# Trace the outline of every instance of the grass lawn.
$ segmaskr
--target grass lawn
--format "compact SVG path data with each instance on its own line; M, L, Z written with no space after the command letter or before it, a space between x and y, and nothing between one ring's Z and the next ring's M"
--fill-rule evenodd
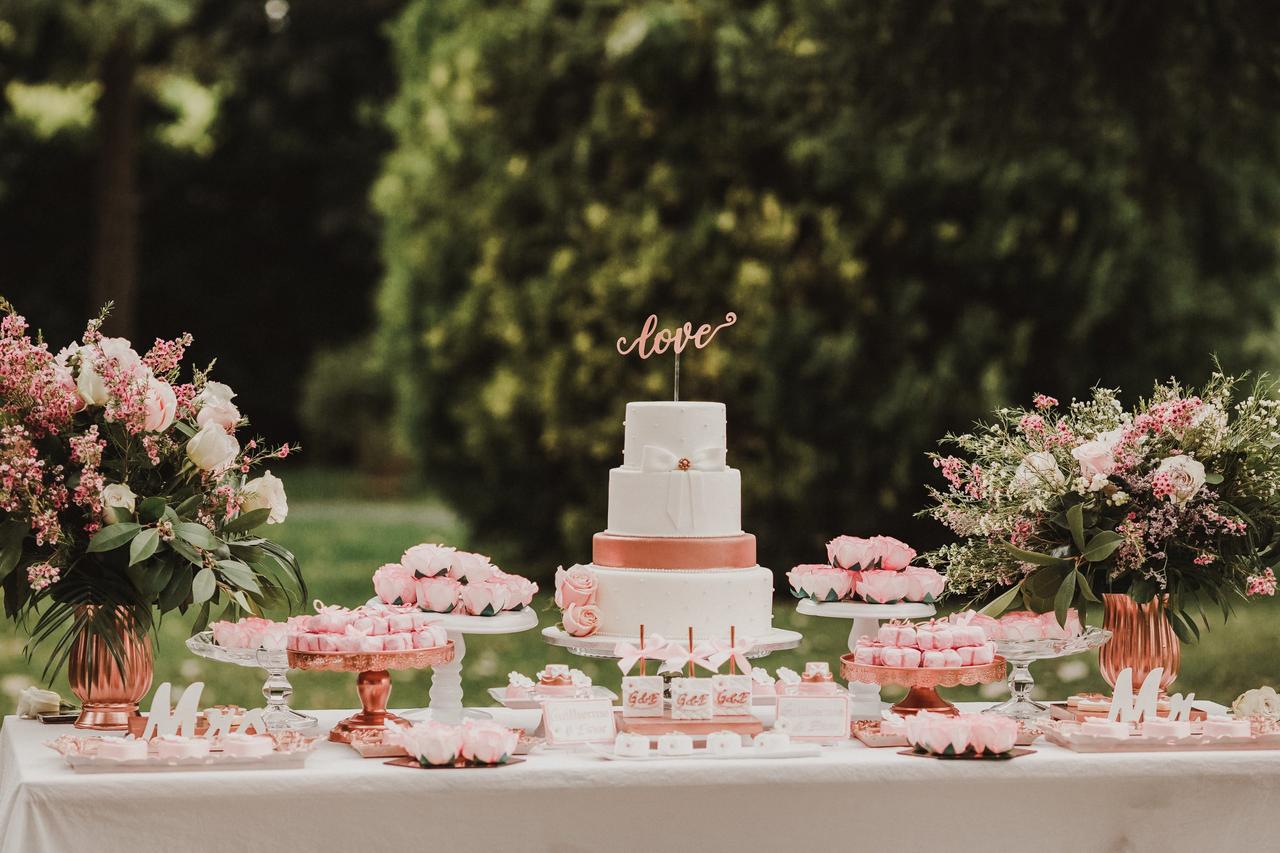
M297 554L311 585L311 595L327 603L356 605L372 595L371 574L380 564L397 558L407 546L424 541L440 541L485 551L483 536L471 535L445 505L429 498L383 500L366 491L348 475L304 470L287 475L291 511L288 521L272 534ZM1238 607L1237 616L1228 626L1216 624L1201 644L1183 649L1182 672L1174 688L1227 703L1246 688L1280 683L1280 657L1276 653L1280 608L1275 601ZM484 689L504 682L512 669L531 675L548 662L565 662L581 668L600 683L616 688L620 674L613 662L580 659L543 643L536 629L519 635L469 638L464 678L467 705L492 705ZM170 617L162 627L156 652L156 684L168 680L178 685L204 680L206 702L260 706L263 673L195 658L183 646L188 624ZM835 668L840 654L847 649L848 622L799 616L790 599L778 598L775 607L775 624L802 632L806 638L799 649L770 656L764 663L771 671L780 664L801 669L805 660L828 660ZM23 655L24 637L8 622L0 630L0 685L5 713L11 713L19 690L40 680L43 658L30 662ZM1039 695L1058 697L1077 690L1105 688L1097 672L1097 655L1092 654L1041 664L1034 669ZM353 676L334 673L294 673L295 708L353 707L357 704ZM425 704L431 676L425 673L396 673L392 707L411 707ZM1003 685L946 690L949 699L998 698L1005 694ZM535 601L543 625L553 624L558 617L548 594ZM589 541L576 554L567 554L565 562L587 558ZM52 686L70 698L64 677L59 676ZM894 699L900 692L887 687L885 696Z

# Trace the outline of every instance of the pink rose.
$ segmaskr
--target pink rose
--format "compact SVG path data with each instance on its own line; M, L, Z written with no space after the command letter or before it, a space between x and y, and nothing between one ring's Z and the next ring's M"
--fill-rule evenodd
M485 581L478 583L469 583L462 586L460 601L465 612L471 615L480 616L491 616L501 612L505 608L508 598L507 588L502 583L491 581Z
M417 583L414 573L400 564L389 563L382 566L375 572L372 579L376 594L383 603L395 605L413 605L417 602L416 587Z
M594 574L583 565L574 565L568 570L558 567L555 578L555 604L563 610L572 604L585 605L595 604L597 592L597 583Z
M144 430L151 432L164 432L173 423L177 406L176 394L169 384L152 376L148 378L144 401Z
M1014 719L992 714L974 714L969 722L969 746L976 753L984 753L998 755L1011 751L1015 745L1018 733L1018 725Z
M788 575L794 593L803 598L809 598L817 602L829 602L838 601L850 595L853 585L853 580L850 572L840 568L835 568L821 564L810 564L795 567Z
M881 604L896 603L904 598L908 589L908 581L901 572L890 570L863 571L857 587L857 595L868 602Z
M866 538L844 535L840 535L827 543L827 552L830 564L840 568L853 570L874 568L873 564L879 553L872 541Z
M204 403L197 415L197 423L202 427L211 422L229 433L234 431L241 418L241 414L236 406L228 400L216 399Z
M387 726L384 732L384 739L391 744L400 746L412 757L418 760L420 764L435 766L453 764L462 751L462 732L460 728L433 721L428 721L410 726L391 724Z
M599 613L594 604L569 604L562 612L562 620L565 632L572 636L579 637L585 637L596 633L599 627Z
M471 552L457 551L454 555L449 572L449 576L467 583L477 583L487 580L495 574L498 570L492 563L489 557Z
M456 554L456 549L448 546L425 543L413 546L405 551L400 561L402 565L414 573L418 578L434 577L449 571Z
M941 595L945 585L945 578L933 568L910 566L903 570L902 575L906 582L905 598L909 601L916 602L935 602Z
M523 577L498 571L491 579L502 584L506 587L508 594L506 609L511 610L517 610L530 605L538 588L537 584Z
M481 764L503 764L515 751L518 741L518 735L513 731L493 721L466 719L461 728L461 755L465 760Z
M457 581L447 577L424 577L416 581L416 602L418 607L423 610L439 613L447 613L453 611L460 599L462 592L462 585Z

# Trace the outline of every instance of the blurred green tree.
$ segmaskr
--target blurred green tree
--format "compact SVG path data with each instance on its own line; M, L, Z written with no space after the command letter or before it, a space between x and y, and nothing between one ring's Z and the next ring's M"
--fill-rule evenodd
M1204 377L1213 351L1232 369L1249 365L1273 334L1280 218L1280 17L1248 2L1180 5L1047 2L767 2L525 3L416 0L393 29L401 86L389 116L398 141L373 194L386 223L378 346L396 384L398 436L429 476L493 545L547 566L587 558L590 534L604 526L606 468L618 463L624 402L670 396L670 361L619 358L612 344L655 310L666 324L739 312L739 324L683 363L682 396L728 403L731 461L743 470L745 525L760 535L762 556L779 568L823 557L823 539L837 533L893 533L930 546L942 531L908 516L924 502L922 482L934 476L922 456L942 433L1037 390L1068 398L1101 381L1141 394L1156 376Z

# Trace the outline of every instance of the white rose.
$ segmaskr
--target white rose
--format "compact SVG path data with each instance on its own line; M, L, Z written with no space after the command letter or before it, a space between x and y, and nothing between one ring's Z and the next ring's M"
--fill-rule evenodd
M247 482L241 490L243 500L241 504L242 512L247 512L264 508L271 510L266 523L273 524L284 522L288 513L288 504L282 481L266 470L263 475Z
M145 401L146 420L144 426L147 431L154 432L163 432L171 426L175 418L177 402L175 392L168 383L150 376Z
M1269 686L1249 690L1242 694L1233 702L1232 711L1236 717L1243 718L1256 716L1271 720L1280 720L1280 698L1275 689Z
M124 509L131 513L135 511L137 495L125 484L112 484L105 487L102 491L101 496L104 507L111 507Z
M1176 503L1184 503L1195 495L1205 483L1206 472L1202 463L1183 454L1162 459L1155 473L1167 475L1173 490L1170 498Z
M223 383L211 381L206 383L195 399L195 403L202 406L217 403L227 403L237 395L230 387Z
M211 423L203 426L197 434L189 440L186 446L188 456L197 467L206 471L220 471L228 467L234 460L240 449L239 443L233 436L229 435L219 426Z
M203 405L197 416L197 423L202 427L210 423L216 424L227 432L232 432L241 418L241 414L236 406L227 400L213 400Z
M1046 483L1059 489L1066 483L1066 478L1053 455L1045 450L1027 454L1016 470L1011 485L1016 491L1028 491Z
M1095 439L1084 443L1072 449L1071 454L1079 463L1081 475L1088 480L1092 481L1099 476L1105 478L1115 470L1115 461L1112 446L1100 439Z
M87 405L103 405L109 400L109 392L99 370L101 358L115 359L120 370L130 373L146 370L140 356L133 350L129 341L123 338L109 338L103 337L97 346L85 345L79 349L80 363L76 386Z

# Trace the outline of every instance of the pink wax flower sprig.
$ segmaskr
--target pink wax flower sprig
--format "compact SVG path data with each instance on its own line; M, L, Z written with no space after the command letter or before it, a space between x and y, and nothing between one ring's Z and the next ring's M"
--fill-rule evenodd
M1114 389L1094 388L1089 398L1060 405L1056 399L1037 393L1030 408L997 409L990 424L942 440L957 453L931 455L944 483L930 490L934 505L923 513L939 520L962 539L923 557L932 566L946 568L948 589L986 602L993 615L1019 604L1037 612L1054 612L1060 623L1072 607L1083 615L1102 593L1125 593L1142 603L1167 595L1169 620L1182 641L1194 641L1208 621L1189 615L1216 606L1228 617L1231 598L1273 595L1275 558L1269 531L1280 528L1280 405L1274 383L1263 376L1250 385L1216 370L1203 388L1190 390L1173 381L1157 384L1150 398L1127 410Z
M289 445L273 451L252 440L242 449L236 432L246 423L233 403L233 390L194 369L183 382L183 361L193 340L190 334L156 340L143 356L126 339L102 334L106 310L88 322L81 338L54 353L7 301L0 299L0 544L0 583L8 616L37 615L29 649L50 640L57 651L45 671L52 676L65 661L75 632L118 639L124 629L142 635L153 625L153 611L195 610L195 630L203 630L213 606L256 615L269 603L305 601L305 587L295 559L288 551L259 533L259 527L283 522L289 510L282 483L268 471L252 476L269 457L288 455ZM77 618L83 605L96 605L91 619Z

